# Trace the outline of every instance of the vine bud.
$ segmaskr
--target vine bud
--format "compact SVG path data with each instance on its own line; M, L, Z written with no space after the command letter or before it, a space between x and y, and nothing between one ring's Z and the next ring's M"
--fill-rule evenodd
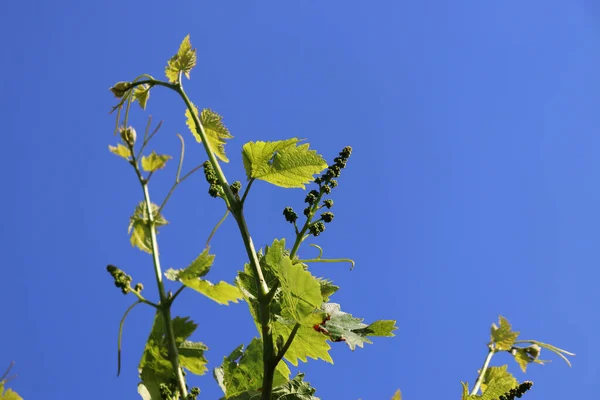
M123 142L129 145L129 147L133 147L135 143L137 136L135 129L130 126L126 128L121 126L120 131L121 138Z
M323 203L324 206L329 209L333 206L333 200L331 199L326 199L328 200L324 200Z
M130 88L131 86L130 82L126 82L122 81L121 82L117 82L114 86L110 88L110 91L118 98L122 98Z

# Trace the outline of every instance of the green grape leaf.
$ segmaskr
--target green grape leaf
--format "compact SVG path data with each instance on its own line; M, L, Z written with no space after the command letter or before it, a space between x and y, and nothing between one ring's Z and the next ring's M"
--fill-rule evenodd
M319 398L313 395L317 391L307 382L303 381L304 373L300 373L291 380L279 386L273 387L272 397L273 399L290 400L319 400ZM256 400L261 398L261 391L255 390L247 391L233 397L229 397L229 400Z
M500 367L493 366L488 368L484 375L483 381L481 385L481 391L484 392L486 391L489 384L491 382L495 379L508 379L511 383L511 387L517 386L518 384L517 380L507 371L508 365L498 366Z
M168 350L162 313L156 312L153 325L149 336L138 368L140 372L141 383L138 387L138 392L143 398L156 399L161 399L159 387L160 383L164 383L170 381L173 375L173 369L168 357ZM203 351L207 349L203 344L185 341L195 330L198 326L188 318L175 317L172 322L175 340L180 352L180 361L184 367L194 373L202 374L206 369L201 367L207 363L203 356Z
M183 277L179 279L184 285L193 289L220 304L226 305L230 302L238 303L237 302L244 297L241 292L237 287L222 281L216 284L213 284L207 280Z
M153 172L157 170L165 167L168 160L172 158L171 156L167 155L159 155L154 151L148 156L143 156L141 162L142 167L145 171L149 172Z
M165 272L165 277L172 281L176 281L182 278L190 279L193 278L199 278L205 276L209 271L215 259L215 255L209 254L209 248L205 248L202 252L187 268L178 270L170 269Z
M397 329L395 320L378 320L364 328L356 330L355 332L365 336L380 337L392 337L396 336L392 332Z
M300 141L299 139L295 138L285 140L272 142L264 142L260 141L254 142L249 142L244 145L242 151L243 160L248 180L249 180L264 173L273 159L274 154L286 148L294 145Z
M197 58L196 53L196 49L192 49L190 38L190 35L187 35L182 42L176 55L173 56L168 62L165 72L166 76L172 84L179 81L179 76L180 72L184 73L188 80L190 77L190 73L192 69L196 64Z
M147 103L148 100L150 96L150 86L146 84L141 84L143 85L139 85L134 89L133 96L134 101L138 101L140 105L141 108L145 110Z
M401 390L400 392L399 388L395 393L391 400L402 400Z
M515 360L519 365L522 371L525 373L528 365L531 363L544 364L544 361L538 359L541 351L541 347L536 344L528 347L522 348L513 348L510 353L513 355Z
M492 324L491 331L491 342L496 345L496 350L503 351L507 351L511 349L520 333L518 332L513 332L510 324L507 319L500 315L499 320L500 327L497 327L496 324Z
M127 147L122 144L118 143L116 147L114 146L108 145L109 149L112 153L117 155L127 160L131 157L131 152Z
M317 331L312 327L300 326L295 337L285 355L285 359L295 366L298 366L298 359L307 363L307 358L320 359L332 364L334 363L329 353L331 348L327 341L328 337ZM272 325L273 335L275 337L281 335L287 340L295 324L287 322L277 317Z
M319 282L320 286L321 293L322 299L323 302L327 302L329 301L329 297L339 290L339 286L333 284L330 280L322 278L317 278Z
M204 356L204 351L208 350L207 346L199 342L183 341L178 347L179 359L182 367L197 375L203 375L207 370L206 364L209 363Z
M149 215L146 207L145 202L140 202L134 211L134 213L130 218L130 223L128 228L128 232L130 235L130 241L133 247L137 247L143 251L152 254L151 231L149 225ZM151 207L156 228L168 224L168 222L162 215L158 214L159 207L152 202ZM158 234L158 229L156 229L156 233Z
M230 162L226 156L224 146L226 143L225 139L232 139L233 137L222 121L222 117L218 114L209 109L203 109L199 116L199 119L202 126L207 137L209 147L219 159L225 162ZM186 109L186 124L198 142L202 142L201 136L197 129L194 119L189 109ZM192 107L196 116L198 116L198 110L196 106L192 104Z
M300 373L291 380L273 389L273 397L278 399L293 400L320 400L313 394L317 391L308 382L304 381L304 373Z
M394 336L393 331L397 329L395 326L395 321L381 320L369 325L362 323L363 319L354 317L350 314L341 311L340 305L335 303L326 303L321 306L327 316L319 326L320 330L328 335L332 341L337 342L343 341L349 346L351 350L355 350L356 346L363 347L365 343L373 343L366 337L371 336Z
M461 381L462 390L462 394L461 399L464 400L468 400L469 396L469 387L467 382L463 382Z
M229 357L225 357L222 365L215 370L214 374L217 381L225 393L227 399L234 397L249 391L257 391L262 387L263 364L263 358L262 341L255 337L242 354L239 346ZM273 386L278 386L288 381L291 373L286 363L280 362L277 366L274 376Z
M171 364L168 359L168 352L164 335L164 325L162 313L157 312L155 316L154 322L149 336L138 368L140 372L141 383L144 388L138 387L138 391L147 392L151 399L160 399L160 392L159 387L160 383L168 382L172 378L173 370Z
M0 400L23 400L23 398L11 389L9 387L5 392L4 388L4 382L0 382Z
M299 139L294 138L283 141L275 142L248 142L243 147L243 159L248 179L259 179L284 188L305 188L305 184L312 182L314 174L318 174L328 166L324 159L313 150L309 150L309 144L296 145Z
M514 377L508 373L505 376L504 374L496 376L489 381L486 388L481 395L477 394L471 395L468 394L468 384L461 382L463 386L462 400L497 400L499 397L504 395L517 385Z
M299 264L293 264L289 258L282 258L279 262L277 273L281 284L281 316L286 319L292 319L298 323L302 323L318 309L322 303L321 286L318 280L313 276Z

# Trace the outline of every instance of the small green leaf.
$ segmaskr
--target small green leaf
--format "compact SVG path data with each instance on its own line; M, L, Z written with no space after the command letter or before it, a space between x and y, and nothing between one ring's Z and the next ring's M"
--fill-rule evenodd
M463 382L461 381L462 390L462 394L461 399L464 400L468 400L469 394L469 387L467 382Z
M194 374L199 375L203 375L207 370L206 364L209 363L204 356L204 351L208 350L208 347L202 343L198 342L184 341L178 347L179 358L182 366Z
M149 225L149 216L146 207L145 202L140 202L136 208L133 215L130 218L130 223L128 228L128 232L131 236L130 241L133 247L137 247L143 251L151 254L152 252L151 233ZM151 206L154 219L155 228L168 224L168 221L161 215L157 213L159 208L156 204L152 203Z
M131 152L127 147L122 144L118 143L116 147L114 146L108 145L109 149L112 153L117 155L127 160L131 157Z
M400 392L399 388L395 393L391 400L402 400L401 390Z
M227 142L224 140L233 138L229 131L223 123L220 115L208 109L203 109L199 117L200 122L207 137L209 147L219 159L225 162L229 162L229 161L225 154L224 146ZM189 109L186 109L186 124L198 142L202 142L201 136L198 131L193 117ZM196 116L198 116L198 110L196 106L192 104L192 107Z
M507 351L511 349L520 333L518 332L513 332L510 324L507 319L500 315L499 320L500 327L498 327L494 324L492 324L491 331L491 342L496 345L496 350L503 351Z
M134 101L138 101L140 105L141 108L145 110L147 103L148 100L150 96L150 86L146 84L141 84L143 85L139 85L134 89L133 96Z
M280 187L291 188L305 188L305 184L313 181L313 175L319 173L328 166L322 157L313 150L309 150L309 144L295 146L299 139L293 138L284 141L272 142L248 142L243 147L243 159L248 179L260 179Z
M378 320L364 328L356 331L358 333L366 335L364 336L383 337L393 337L395 336L392 332L397 329L395 320Z
M0 400L22 400L24 399L11 389L9 388L4 391L4 383L0 384Z
M202 252L187 268L178 270L170 269L165 272L165 277L170 280L176 281L182 278L190 279L195 278L199 278L205 276L209 271L215 259L215 255L209 254L209 248L205 248Z
M363 319L354 317L350 314L342 312L339 304L331 303L322 304L322 310L327 314L327 318L320 324L321 329L327 332L333 342L343 341L349 346L351 350L355 350L356 346L363 347L365 343L373 343L366 337L371 336L395 336L391 333L396 329L395 325L395 321L377 321L371 325L363 324Z
M157 170L165 167L167 161L173 157L166 155L160 155L153 151L150 155L146 157L146 156L142 157L141 164L143 169L148 172L153 172Z
M329 297L339 290L339 286L334 285L331 281L326 279L320 278L318 278L320 285L321 294L323 302L327 302L329 301Z
M192 49L192 47L189 34L187 35L182 42L176 55L173 56L168 62L165 73L170 82L174 83L178 82L180 72L184 73L187 78L190 79L190 73L192 69L196 64L197 58L196 53L196 49Z
M186 286L191 288L220 304L227 305L230 301L236 303L243 298L242 294L237 287L222 281L216 284L213 284L206 280L194 278L180 278L181 282Z

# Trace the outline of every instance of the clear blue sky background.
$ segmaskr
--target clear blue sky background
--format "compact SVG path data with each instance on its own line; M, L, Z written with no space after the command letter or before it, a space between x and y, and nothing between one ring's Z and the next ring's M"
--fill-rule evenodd
M128 244L127 219L142 195L131 169L106 149L117 140L112 134L115 120L107 113L115 101L108 89L115 82L146 72L162 78L165 63L188 32L198 50L199 63L186 86L195 103L221 112L235 139L226 146L232 162L224 168L231 181L244 178L239 149L247 141L303 137L330 161L347 144L355 151L334 195L336 220L317 241L329 257L353 257L358 265L351 273L345 265L313 265L314 274L331 278L343 288L333 297L349 312L367 319L396 319L399 327L396 338L383 338L353 353L343 344L333 346L334 366L314 361L300 366L323 399L387 399L400 387L406 399L422 400L459 398L461 380L473 382L486 353L490 324L503 314L525 338L539 339L576 352L572 369L546 351L553 364L533 367L523 376L508 355L499 355L494 363L508 363L519 379L536 382L527 399L591 398L600 391L598 363L600 228L600 5L593 0L533 1L178 1L7 1L0 12L2 157L0 242L2 251L0 367L16 360L14 388L27 399L136 399L137 365L152 319L152 310L137 308L125 325L122 376L116 378L116 347L119 318L133 299L120 294L105 271L106 263L116 264L145 284L148 297L155 298L150 258ZM160 233L164 267L182 268L201 251L208 234L223 213L223 204L208 197L200 173L181 186L164 214L173 223ZM194 293L185 291L174 313L191 316L200 325L193 338L208 343L211 369L233 348L257 335L244 304L221 307ZM251 232L258 246L293 234L280 212L287 204L302 209L303 191L278 189L260 182L253 186L247 211ZM182 102L166 90L154 89L147 111L165 124L153 148L176 154L178 131L188 140L187 169L206 159L185 127ZM232 220L227 221L212 243L217 262L208 278L232 281L246 256ZM159 174L151 192L157 200L163 197L175 173L174 165ZM190 382L201 386L204 400L222 395L210 374ZM148 116L136 108L133 121L141 131ZM309 258L316 253L306 246L300 254Z

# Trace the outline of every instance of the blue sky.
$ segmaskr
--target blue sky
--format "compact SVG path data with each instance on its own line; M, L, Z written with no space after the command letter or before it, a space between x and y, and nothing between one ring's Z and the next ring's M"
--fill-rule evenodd
M13 388L27 399L136 399L137 365L153 317L150 309L136 308L125 325L122 375L116 378L116 347L119 318L133 299L120 294L105 271L106 263L116 264L145 284L148 297L153 297L151 258L130 246L127 235L128 218L142 195L131 169L106 150L114 142L111 85L147 72L161 78L165 63L188 32L200 58L186 89L196 104L219 112L235 137L226 147L231 161L224 169L230 180L244 178L240 150L245 141L303 137L330 161L347 144L355 150L334 194L336 219L317 241L327 256L355 258L357 268L350 273L346 265L314 264L313 274L331 278L343 288L332 298L347 311L368 320L397 319L397 337L385 338L352 353L342 343L332 349L335 365L314 361L300 366L322 399L387 399L400 387L406 399L459 398L461 380L473 382L486 353L490 324L503 314L524 337L548 342L577 353L571 369L554 356L551 365L531 367L525 376L507 355L498 355L495 364L508 363L519 379L536 382L527 399L589 398L600 390L598 360L600 232L600 6L592 0L551 1L352 1L244 2L72 1L39 2L24 0L6 3L0 16L1 72L0 90L3 154L0 238L3 260L0 368L15 359ZM164 267L182 268L201 251L208 234L223 213L223 205L208 196L200 173L183 184L164 213L171 225L161 230L160 241ZM211 369L238 345L257 335L244 304L220 307L192 292L184 292L173 313L191 317L200 325L193 338L207 343ZM284 190L258 182L250 194L246 213L255 243L260 246L293 234L280 212L287 205L302 209L302 190ZM154 89L146 114L136 109L133 121L141 131L149 114L165 123L152 148L176 154L178 132L185 135L188 151L185 164L189 169L206 159L185 126L182 102L168 91ZM231 281L246 259L233 220L228 220L211 243L217 261L208 278ZM158 176L151 192L156 199L165 195L174 174L173 166ZM210 374L190 382L201 386L204 400L222 395ZM304 246L300 255L313 256L313 250Z

